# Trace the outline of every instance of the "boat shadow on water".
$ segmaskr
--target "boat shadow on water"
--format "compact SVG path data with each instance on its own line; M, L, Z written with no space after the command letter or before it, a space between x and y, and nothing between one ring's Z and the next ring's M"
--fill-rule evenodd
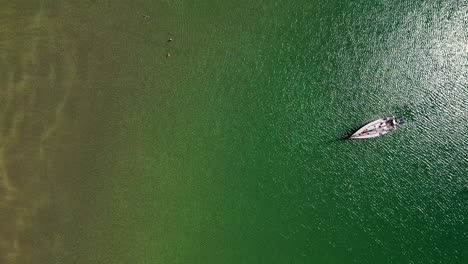
M363 126L364 125L359 125L352 127L353 128L347 130L345 134L344 134L338 139L336 140L346 140L350 139L351 136Z
M349 129L347 129L345 133L344 133L340 136L330 140L329 142L331 143L340 142L352 141L348 139L358 130L358 129L362 127L362 125L358 126L355 126Z

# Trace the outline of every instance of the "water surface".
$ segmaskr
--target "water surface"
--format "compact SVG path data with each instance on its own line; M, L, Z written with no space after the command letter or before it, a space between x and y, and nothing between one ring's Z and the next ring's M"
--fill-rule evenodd
M2 132L2 209L1 257L8 263L83 263L465 263L467 178L466 109L466 8L459 1L355 1L351 3L314 1L237 1L227 4L221 1L141 1L113 4L82 2L32 4L26 1L0 9L6 40L2 40L1 126ZM403 115L409 123L394 133L370 140L354 141L340 140L359 126L380 116Z

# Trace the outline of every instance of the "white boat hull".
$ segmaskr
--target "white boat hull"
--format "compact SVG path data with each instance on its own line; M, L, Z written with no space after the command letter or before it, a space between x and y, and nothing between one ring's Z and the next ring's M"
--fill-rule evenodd
M395 118L396 117L385 117L387 118L382 118L371 122L365 125L358 130L352 135L348 138L353 139L363 139L377 137L385 134L394 130L396 130L396 122L394 122Z

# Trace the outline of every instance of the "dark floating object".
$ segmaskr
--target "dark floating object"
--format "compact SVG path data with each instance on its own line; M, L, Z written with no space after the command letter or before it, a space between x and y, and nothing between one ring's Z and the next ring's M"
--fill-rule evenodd
M361 139L377 137L385 134L392 131L396 130L397 125L401 125L405 123L404 117L399 116L397 117L394 116L378 119L367 124L362 127L349 137L349 139Z

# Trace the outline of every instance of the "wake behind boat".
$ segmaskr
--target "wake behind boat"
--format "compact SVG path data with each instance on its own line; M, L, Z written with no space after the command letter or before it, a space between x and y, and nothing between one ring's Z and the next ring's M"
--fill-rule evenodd
M405 124L403 117L396 117L392 116L394 117L389 117L378 119L367 124L362 127L349 137L351 139L360 139L377 137L385 134L392 131L396 130L397 125Z

